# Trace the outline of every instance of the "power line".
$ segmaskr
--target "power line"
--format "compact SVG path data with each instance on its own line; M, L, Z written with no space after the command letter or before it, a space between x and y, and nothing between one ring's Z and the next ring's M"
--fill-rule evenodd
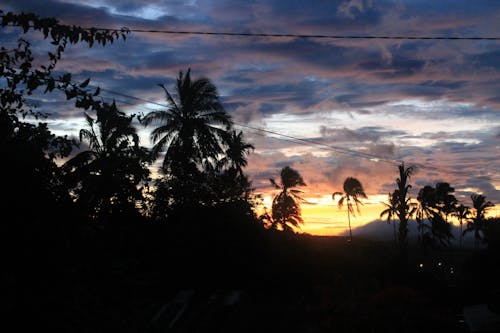
M148 100L138 97L122 93L103 88L95 86L96 85L89 85L89 87L98 88L102 91L105 92L119 96L125 97L128 98L147 103L152 104L163 107L168 108L168 105L163 104ZM153 109L150 110L153 111Z
M328 39L375 39L398 40L452 40L467 41L488 40L495 41L500 40L500 36L429 36L423 35L417 36L391 35L348 35L310 34L288 33L251 32L237 32L221 31L181 30L146 29L131 28L125 27L118 29L99 27L81 27L85 30L103 31L110 32L121 31L156 34L179 35L217 36L242 37L263 37L286 38L305 38ZM9 23L9 26L19 27L20 26ZM0 18L4 18L6 15L0 15ZM33 29L33 24L29 26Z
M266 32L262 33L217 31L205 31L193 30L194 31L181 30L143 29L122 27L128 32L145 33L176 35L187 35L210 36L246 37L259 37L282 38L324 39L347 39L370 40L444 40L467 41L479 41L483 40L495 41L500 40L500 36L430 36L422 35L418 36L390 35L352 35L320 34L279 33L270 33ZM121 29L101 27L82 27L82 29L86 30L114 32ZM7 24L10 26L19 27L18 25ZM5 15L0 15L1 19ZM29 26L33 29L33 24Z
M400 165L402 161L383 157L346 148L330 145L308 139L300 138L293 136L262 128L236 122L232 121L234 125L252 130L256 134L263 136L277 139L283 141L299 143L303 145L320 147L320 148L355 157L363 158L375 162L385 162L395 166ZM459 171L440 168L425 164L419 163L411 163L419 169L424 169L449 173L453 173L459 175L478 178L486 178L497 181L499 179L483 175L483 176L474 175L463 171ZM131 99L160 106L168 109L168 105L159 103L127 94L101 88L101 91ZM156 110L143 106L140 107L146 110L155 111ZM127 102L125 104L138 106L138 104ZM274 135L279 137L266 136L266 133Z
M357 151L341 147L330 145L315 141L307 139L299 138L292 136L273 131L238 123L237 122L233 122L236 126L244 127L262 132L280 136L293 140L305 143L311 145L317 146L335 151L339 153L345 154L366 159L377 162L379 161L389 163L395 165L401 164L401 161L390 159L367 153Z
M288 141L293 140L311 146L317 146L340 153L362 158L377 162L380 161L395 165L399 165L401 161L389 159L372 154L357 151L341 147L329 145L319 142L302 138L300 138L265 129L258 127L254 127L249 125L236 122L233 121L233 124L244 128L252 129L252 130L275 135L289 139ZM100 88L101 91L127 98L168 108L168 105L163 104L152 101L112 90ZM156 110L141 106L144 109L148 109L155 112ZM134 103L125 102L125 104L131 105ZM89 86L94 87L96 86L89 85Z
M307 39L311 38L316 39L374 39L397 40L467 40L471 41L478 40L500 40L500 37L492 36L474 36L470 37L464 36L408 36L396 35L392 36L386 35L339 35L317 34L289 34L267 33L252 33L236 32L214 31L193 31L171 30L141 29L131 28L127 30L131 32L143 33L166 34L189 35L214 36L250 37L261 37L284 38L303 38ZM94 28L103 31L116 31L116 29L106 28Z

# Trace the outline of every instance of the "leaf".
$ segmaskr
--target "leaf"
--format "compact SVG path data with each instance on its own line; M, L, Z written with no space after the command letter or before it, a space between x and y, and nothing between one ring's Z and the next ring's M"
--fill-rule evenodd
M269 179L271 184L277 189L281 189L281 188L276 182L274 179Z
M87 78L85 81L80 84L80 87L83 88L87 87L90 81L90 78Z

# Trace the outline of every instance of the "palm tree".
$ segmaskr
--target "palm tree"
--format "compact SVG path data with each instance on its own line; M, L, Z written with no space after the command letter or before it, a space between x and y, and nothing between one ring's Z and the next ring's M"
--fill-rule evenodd
M455 211L455 206L457 205L457 201L456 197L452 194L450 194L454 192L454 188L449 185L451 184L444 182L435 184L436 198L436 204L439 210L443 213L445 217L445 221L448 222L448 216Z
M435 188L429 185L424 186L419 192L418 197L419 207L417 213L417 220L420 229L422 245L424 245L424 236L430 236L429 240L431 245L435 246L438 245L437 240L439 244L445 246L450 245L450 239L454 237L451 232L451 225L448 221L448 217L453 211L456 204L456 200L454 196L448 193L455 191L448 183L437 183ZM431 233L424 235L425 219L429 220Z
M235 131L231 131L228 135L226 140L227 146L224 157L218 161L219 168L224 167L222 166L227 165L232 169L236 171L239 176L243 175L243 167L247 167L247 161L246 157L250 154L251 151L255 149L253 145L246 143L243 139L243 134L240 130L239 134Z
M383 202L383 204L387 208L380 213L380 219L387 215L387 222L389 225L392 221L393 223L394 239L396 247L398 242L397 238L396 223L392 219L394 218L393 217L397 216L398 208L398 194L396 189L393 194L389 193L388 196L388 203Z
M351 177L347 177L343 185L343 192L336 192L332 194L332 198L334 201L337 194L341 196L338 202L339 209L342 209L345 200L346 202L348 219L349 231L350 236L349 241L352 242L352 232L350 219L351 213L354 217L355 213L354 208L355 205L358 212L360 212L359 208L359 204L363 205L359 198L360 197L367 198L360 181L355 178Z
M118 110L114 102L110 104L104 103L102 108L97 109L95 119L85 113L88 128L80 130L80 141L88 144L88 150L81 152L65 163L62 169L77 201L91 210L89 212L90 217L98 217L110 213L111 209L135 208L136 200L142 199L142 190L138 187L141 182L147 181L150 172L147 166L149 162L149 151L139 146L139 138L132 124L133 116L127 116Z
M492 202L486 201L486 197L482 195L478 194L472 194L471 197L472 202L474 211L473 212L472 221L468 223L467 228L463 233L470 232L474 231L475 243L475 248L477 248L480 240L482 239L486 228L486 221L485 214L489 208L494 206Z
M152 131L151 138L154 143L152 155L155 160L166 147L166 154L163 161L163 170L173 172L180 171L184 173L194 170L199 167L205 168L211 168L220 155L224 152L223 147L227 132L231 127L230 117L225 111L220 101L216 86L208 79L203 77L192 81L189 68L185 76L181 70L177 79L176 94L172 95L164 85L159 85L164 89L169 107L165 110L151 112L144 117L142 123L147 126L154 122L159 122L159 126Z
M436 205L436 192L434 188L429 185L425 186L419 190L417 198L418 206L416 213L416 220L418 224L418 227L420 234L419 236L422 247L424 246L424 229L430 226L425 223L426 219L431 221L436 212L434 208Z
M397 199L396 198L398 208L397 212L397 216L400 222L399 225L399 242L400 248L404 257L406 256L407 242L408 226L408 222L411 217L415 212L416 209L409 196L408 195L409 190L412 186L408 184L410 177L416 169L412 166L405 168L404 161L398 167L399 174L399 178L396 179L397 191L395 191Z
M304 222L301 216L300 202L305 200L298 195L303 191L294 188L298 186L307 186L300 174L295 170L287 166L281 170L280 177L280 183L278 184L274 179L270 179L271 184L277 189L282 190L274 199L272 205L272 227L276 229L281 228L285 231L293 231L293 228L299 228Z
M463 222L468 220L470 216L470 209L469 207L462 204L458 205L458 207L457 205L453 214L459 220L460 228L460 239L459 244L460 248L462 248L463 238Z

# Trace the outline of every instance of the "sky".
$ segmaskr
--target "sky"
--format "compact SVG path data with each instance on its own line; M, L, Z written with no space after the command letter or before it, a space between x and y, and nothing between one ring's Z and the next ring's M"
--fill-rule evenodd
M105 99L115 99L119 107L128 113L148 113L166 103L160 83L172 91L179 72L191 68L192 77L207 77L217 86L224 106L246 138L256 149L250 156L247 170L256 192L264 196L264 204L269 207L274 194L268 178L278 178L281 168L288 165L299 171L308 185L302 188L307 203L303 205L304 232L326 235L346 234L346 211L339 211L330 194L341 190L346 176L360 179L368 196L353 223L354 228L377 219L389 192L394 190L398 161L418 167L411 179L413 198L424 185L448 182L456 190L455 194L461 203L471 206L470 193L480 193L496 204L490 215L499 216L500 198L500 40L428 40L285 38L267 37L213 36L138 33L132 32L126 40L104 47L71 46L64 55L58 70L70 71L78 81L91 77L91 84L104 88L102 94ZM130 0L118 1L96 0L79 1L73 0L4 0L0 6L4 11L33 12L43 17L56 17L61 23L92 27L188 31L279 34L367 36L500 37L500 1L441 0L387 1L355 0L302 1L286 0L251 1L247 0L193 1ZM84 124L82 112L58 96L46 96L36 102L41 110L50 111L49 126L57 134L77 135ZM14 45L19 32L9 27L0 33L2 45ZM33 36L33 49L41 54L47 50L47 44ZM140 128L142 144L150 147L149 134L151 128ZM116 94L116 92L154 102L149 103Z

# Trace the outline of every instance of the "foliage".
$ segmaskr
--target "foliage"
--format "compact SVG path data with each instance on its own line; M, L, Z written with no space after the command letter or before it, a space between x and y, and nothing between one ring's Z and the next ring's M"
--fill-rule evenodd
M457 200L453 194L454 188L449 185L449 183L444 182L440 182L435 185L436 197L436 203L437 209L441 212L444 217L445 221L448 222L448 216L452 214L456 210Z
M153 160L158 158L163 150L165 151L162 167L163 176L156 181L153 204L151 208L153 216L158 220L172 214L172 210L180 207L209 206L240 200L249 201L252 190L247 176L242 172L247 163L246 158L254 147L244 141L242 132L238 133L231 128L231 120L220 102L216 86L208 78L191 79L190 68L186 73L180 72L177 82L175 94L171 94L165 86L159 85L164 89L169 106L167 110L154 111L146 115L141 121L145 126L159 122L159 126L152 131L151 138L155 144L152 151Z
M415 213L415 206L413 205L409 196L409 191L412 186L408 183L411 176L415 171L415 167L411 166L406 168L403 161L398 167L399 176L396 180L397 189L394 192L397 211L396 214L399 220L399 229L398 240L402 255L405 257L408 245L408 222Z
M451 214L458 219L460 226L460 236L459 234L460 239L459 244L460 248L462 248L464 230L463 229L463 223L469 221L470 215L471 214L470 207L460 204L455 207L455 211Z
M114 42L118 38L125 39L128 30L124 28L120 30L102 31L94 28L86 29L80 27L63 25L59 24L57 20L50 18L41 18L33 14L15 14L10 12L5 14L0 10L1 27L9 26L22 27L24 35L31 30L41 32L44 38L49 38L53 49L47 53L48 59L38 59L35 63L30 42L23 38L18 38L18 47L10 51L4 47L0 47L0 76L6 80L6 87L0 88L0 102L3 112L14 113L25 115L32 114L39 116L25 100L25 95L30 95L37 89L44 88L44 93L60 90L64 92L67 99L75 99L75 106L84 109L93 109L101 103L95 98L100 92L98 87L95 91L90 92L85 89L91 81L88 79L80 83L73 82L71 73L54 74L55 67L68 46L72 44L83 43L91 47L96 43L103 45Z
M386 208L380 214L380 216L381 220L385 216L387 216L387 223L390 224L393 218L397 216L398 210L398 194L396 189L392 194L390 192L388 195L388 203L383 203L383 204ZM394 239L394 241L397 247L398 241L398 240L395 221L393 221Z
M247 166L247 162L246 157L255 149L253 145L245 142L243 138L243 132L230 131L226 136L225 141L227 148L223 157L218 161L217 165L217 169L222 169L227 166L230 169L234 169L239 176L243 176L243 168Z
M223 146L226 142L227 134L231 126L230 116L226 113L220 101L216 87L206 77L192 80L189 68L186 74L181 71L177 79L176 94L172 95L165 86L159 85L164 89L169 106L167 110L155 111L149 113L141 120L146 126L159 121L159 126L152 131L151 138L155 144L152 151L154 159L158 158L161 152L166 148L166 152L163 162L163 171L172 173L178 176L187 176L196 173L196 169L209 170L215 168L219 155L224 153Z
M21 27L24 35L18 39L18 45L14 49L0 48L0 76L5 83L0 89L0 131L2 156L10 163L3 165L4 195L22 204L24 195L17 195L28 188L37 197L36 202L44 202L44 210L48 211L58 203L68 201L67 191L61 177L61 173L55 162L57 158L68 157L74 143L65 137L57 137L51 133L46 124L42 123L25 122L24 117L33 116L36 120L47 116L36 111L26 98L36 92L48 93L58 90L63 92L68 100L73 98L76 107L95 110L101 107L102 102L96 99L100 89L90 92L86 90L90 79L77 83L73 82L71 73L54 74L56 66L69 44L83 43L91 47L96 43L103 45L125 37L127 30L105 31L62 25L54 19L43 19L33 14L20 13L22 14L5 13L0 10L1 27ZM30 31L39 32L46 39L50 40L51 50L47 54L47 58L40 57L35 60L31 48L31 43L23 37ZM19 210L18 219L31 214L25 210ZM14 211L17 205L9 205Z
M456 198L450 193L454 192L454 188L447 183L437 183L435 187L427 185L420 190L417 198L419 205L417 212L417 221L419 224L420 236L422 245L439 246L446 246L450 245L450 239L453 237L451 231L451 225L448 221L448 217L455 211L457 202ZM423 231L426 229L430 231L427 232ZM428 220L429 224L424 223Z
M183 210L196 209L200 206L216 206L233 202L252 202L253 198L251 184L247 176L238 174L235 169L229 169L218 172L207 172L196 170L190 174L190 178L171 174L165 174L161 177L155 180L153 196L150 209L150 215L156 220L163 220L168 216L173 214L175 210Z
M479 241L484 240L484 234L487 227L487 220L485 216L486 212L492 207L494 206L492 202L486 200L486 197L480 194L472 194L471 197L473 209L473 214L472 218L470 222L468 222L467 227L464 233L473 232L475 240L475 246L478 246Z
M271 184L276 190L281 190L279 194L273 199L271 215L266 212L261 218L261 221L265 223L269 228L291 232L295 229L300 228L300 225L304 223L301 213L300 203L305 200L299 196L303 192L295 188L298 186L307 186L300 174L294 169L286 165L280 172L280 183L276 182L274 179L270 179Z
M352 231L351 226L350 215L355 215L354 206L358 212L360 212L359 207L360 203L362 206L362 202L359 200L359 196L365 198L367 197L363 189L361 182L355 178L349 177L344 181L343 188L343 192L336 192L332 194L332 199L335 200L335 195L340 195L340 200L339 198L338 205L340 210L343 206L345 200L346 202L347 212L350 237L350 241L352 241Z
M66 179L76 202L83 208L91 219L105 218L113 214L122 214L133 211L144 202L143 190L149 179L149 153L146 149L139 146L139 138L132 124L133 116L127 116L118 110L115 103L109 104L105 103L97 110L95 119L85 113L88 128L80 130L80 141L87 144L89 149L81 152L65 163L63 167Z

